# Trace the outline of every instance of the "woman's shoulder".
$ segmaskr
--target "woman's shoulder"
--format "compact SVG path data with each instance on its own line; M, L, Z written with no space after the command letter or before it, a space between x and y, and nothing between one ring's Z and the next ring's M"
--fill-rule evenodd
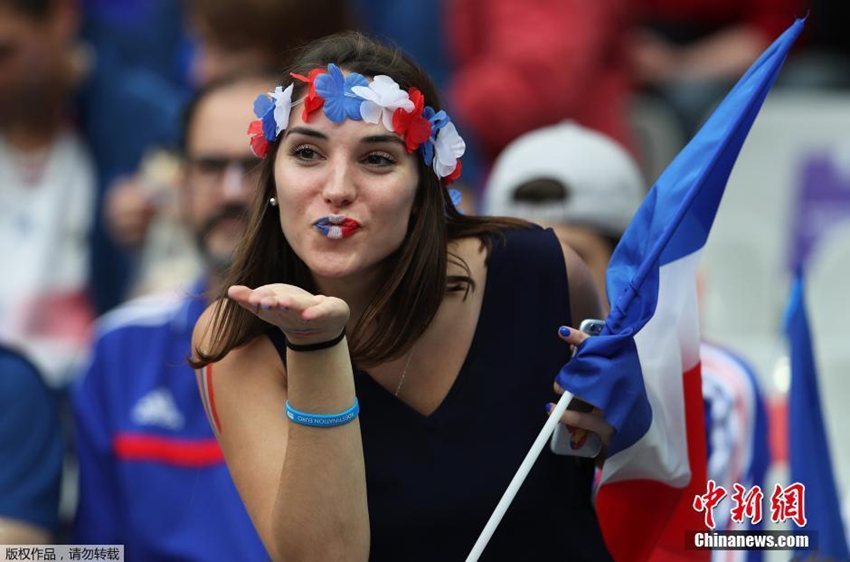
M534 275L549 274L564 270L563 252L557 237L552 231L535 224L522 221L507 223L500 222L497 217L481 228L450 241L448 245L449 254L461 258L470 268L471 272L475 273L474 263L480 263L481 268L498 272L502 270ZM454 272L450 258L449 267L449 275L462 273Z
M505 262L511 268L523 268L535 273L552 273L563 269L563 253L559 240L551 229L546 229L536 224L529 223L523 227L506 227L498 229L491 238L491 245L490 258Z
M510 227L501 228L494 233L493 243L498 250L505 252L510 262L516 264L523 263L531 267L553 268L560 271L565 264L567 272L575 272L582 276L588 271L581 258L575 250L565 242L561 240L553 229L544 227L534 223L529 223L524 228Z
M501 226L491 231L489 244L490 250L486 258L487 274L502 279L508 278L523 286L542 284L548 289L552 284L564 284L574 313L577 318L593 317L598 319L603 313L602 304L589 269L575 250L561 240L553 230L533 223L526 223L520 226L508 225Z
M511 249L528 245L538 248L541 244L548 245L544 242L548 239L550 249L553 235L550 229L545 229L539 225L519 219L504 217L471 217L475 220L464 227L449 243L449 250L453 250L453 244L458 245L462 244L476 252L480 249L489 253L510 247Z

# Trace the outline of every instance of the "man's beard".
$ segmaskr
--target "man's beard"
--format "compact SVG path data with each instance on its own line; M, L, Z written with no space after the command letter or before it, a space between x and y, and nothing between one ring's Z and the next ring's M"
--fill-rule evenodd
M210 273L220 275L228 271L233 264L235 256L233 252L224 255L210 250L207 240L210 235L221 223L227 220L236 220L247 221L249 211L246 205L231 204L221 208L217 213L208 218L195 233L195 242L203 260Z

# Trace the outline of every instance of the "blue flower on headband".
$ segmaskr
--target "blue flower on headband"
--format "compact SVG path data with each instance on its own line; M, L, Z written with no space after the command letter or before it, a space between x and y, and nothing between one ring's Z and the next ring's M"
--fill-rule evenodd
M275 140L277 135L277 128L274 116L274 102L266 95L260 95L255 100L253 109L255 114L262 122L263 134L267 141L271 142Z
M427 166L431 166L434 155L434 147L433 140L436 138L437 132L450 122L450 119L444 111L435 112L432 107L426 105L421 116L431 122L431 140L425 142L420 145L419 149L422 155L424 161Z
M272 108L273 104L269 96L262 94L258 95L254 102L253 107L254 114L257 118L262 119L265 114Z
M336 65L332 63L328 65L328 72L318 75L315 80L315 91L324 101L323 110L327 117L335 123L341 123L346 117L353 120L362 120L360 109L363 99L352 92L352 87L359 86L368 87L369 83L365 77L356 73L351 73L346 77Z

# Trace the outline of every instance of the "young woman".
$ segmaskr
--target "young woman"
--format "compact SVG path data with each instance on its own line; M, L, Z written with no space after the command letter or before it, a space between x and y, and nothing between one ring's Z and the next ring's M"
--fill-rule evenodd
M554 401L553 379L581 334L560 327L602 313L591 275L570 248L562 248L553 233L514 219L461 216L455 209L446 186L458 174L464 146L425 73L397 51L355 34L342 34L309 44L280 88L254 105L260 119L249 128L255 151L265 159L248 232L239 248L226 293L201 317L194 332L194 359L203 398L235 483L270 554L275 560L461 560L466 556L544 422L546 404ZM608 559L591 501L592 461L554 455L543 452L485 553L485 559L518 560L550 555L589 560ZM597 415L568 411L560 421L610 437L610 427Z

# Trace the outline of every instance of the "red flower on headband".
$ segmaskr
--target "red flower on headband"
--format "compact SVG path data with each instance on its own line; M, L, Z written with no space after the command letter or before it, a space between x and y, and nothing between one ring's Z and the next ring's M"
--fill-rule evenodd
M327 72L325 68L315 68L309 72L307 77L299 74L291 73L292 77L309 84L309 90L307 95L304 99L304 106L302 112L302 120L306 123L311 113L321 108L324 103L324 99L319 96L316 91L315 82L316 77Z
M410 88L409 93L410 100L414 102L414 108L410 113L401 108L396 109L393 115L393 127L395 132L401 135L404 139L406 147L408 153L412 153L421 144L429 139L431 134L431 125L430 121L422 117L424 106L424 97L420 91L416 88Z
M263 124L261 119L256 119L251 122L248 129L248 133L250 137L250 145L253 153L259 158L264 158L268 152L270 145L263 132Z

